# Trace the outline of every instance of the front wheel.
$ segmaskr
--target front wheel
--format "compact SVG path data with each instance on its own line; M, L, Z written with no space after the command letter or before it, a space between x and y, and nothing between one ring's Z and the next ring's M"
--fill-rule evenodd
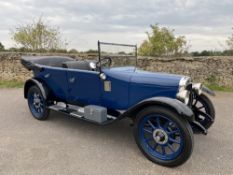
M201 124L205 129L209 129L212 125L214 123L215 117L215 110L213 104L209 98L205 95L203 94L201 95L195 95L194 98L192 105L192 109L195 115L195 120ZM200 129L199 131L195 126L191 126L193 127L193 132L196 133L200 133Z
M193 133L191 128L188 122L182 118L176 113L167 108L154 106L146 108L137 115L134 127L134 136L137 144L140 149L145 156L150 160L158 164L165 166L177 166L182 164L187 161L190 156L192 152L193 146Z
M49 110L47 108L46 104L47 104L46 100L43 96L40 89L36 86L33 86L29 88L27 96L28 104L30 110L34 118L38 119L39 120L43 120L47 119L49 114Z

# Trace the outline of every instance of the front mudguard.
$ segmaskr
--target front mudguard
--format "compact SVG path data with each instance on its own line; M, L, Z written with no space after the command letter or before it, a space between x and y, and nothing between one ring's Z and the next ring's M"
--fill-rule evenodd
M189 121L189 122L193 122L195 119L193 112L188 106L176 99L169 98L165 97L155 97L153 98L145 99L129 109L120 116L120 118L128 117L133 118L135 117L138 112L150 106L161 106L166 107L176 112L183 118Z

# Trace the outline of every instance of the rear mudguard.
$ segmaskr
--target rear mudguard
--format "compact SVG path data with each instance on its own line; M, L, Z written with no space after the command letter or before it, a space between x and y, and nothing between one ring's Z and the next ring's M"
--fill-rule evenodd
M45 85L41 84L43 83L38 80L33 78L31 79L30 79L25 82L24 89L24 98L27 98L28 91L30 87L35 85L40 89L42 94L45 100L46 99L48 98L48 90Z
M188 106L176 99L173 99L165 97L153 97L155 98L150 98L142 101L137 104L126 111L119 117L122 118L126 117L135 118L138 112L150 106L161 106L166 107L177 112L180 116L184 118L190 122L192 122L195 120L193 112Z

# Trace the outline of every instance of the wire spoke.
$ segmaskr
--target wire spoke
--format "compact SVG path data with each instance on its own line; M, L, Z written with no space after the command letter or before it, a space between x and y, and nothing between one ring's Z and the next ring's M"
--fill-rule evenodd
M197 106L196 105L198 101L196 98L195 101L193 105L193 106Z
M213 121L213 119L210 115L199 110L198 109L197 113L202 116L209 119L209 120Z
M177 130L168 131L167 134L171 135L172 134L178 133L179 132L178 128Z
M206 107L204 106L203 104L202 106L197 108L198 109L202 109Z
M166 154L165 149L165 148L166 147L162 146L161 145L162 155L165 155Z
M148 121L149 125L154 129L155 129L155 127L151 121L149 119Z
M167 145L170 150L174 153L175 151L172 146L173 145L169 144Z
M151 133L152 135L152 131L149 130L144 128L143 130L146 132Z
M175 139L169 137L169 141L173 142L174 143L180 144L180 141L179 140L175 140Z
M163 126L163 128L167 130L168 132L168 127L170 122L168 120Z
M156 121L157 125L160 129L161 128L159 116L158 118L157 116Z

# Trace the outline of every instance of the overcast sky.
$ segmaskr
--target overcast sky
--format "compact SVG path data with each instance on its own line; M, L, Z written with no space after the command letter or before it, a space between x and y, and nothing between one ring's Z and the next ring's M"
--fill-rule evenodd
M184 35L191 46L190 51L207 49L216 50L223 50L226 38L233 33L233 0L140 0L72 0L59 0L55 1L49 0L0 0L0 41L8 48L14 46L14 42L10 38L10 29L14 29L17 25L26 23L39 18L42 14L48 23L59 27L64 37L69 43L69 48L75 48L79 50L96 49L97 45L97 40L134 44L140 44L146 37L145 32L149 30L150 24L158 23L162 26L165 26L175 30L175 35Z

